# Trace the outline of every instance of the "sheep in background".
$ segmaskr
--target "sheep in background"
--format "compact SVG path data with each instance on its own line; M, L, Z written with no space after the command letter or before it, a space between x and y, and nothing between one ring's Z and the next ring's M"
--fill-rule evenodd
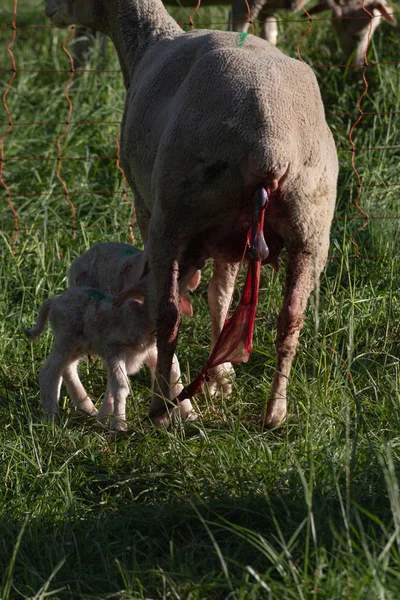
M214 258L214 271L209 288L209 301L212 319L212 346L216 341L224 323L253 213L253 198L263 187L269 191L269 204L265 214L264 234L270 250L267 262L277 269L279 252L285 246L288 254L287 281L282 309L278 322L276 368L264 421L267 428L279 425L286 416L286 389L308 298L326 262L337 187L338 162L332 135L326 123L323 106L316 78L309 66L286 56L265 40L230 32L197 30L186 34L169 15L160 0L47 0L45 12L55 26L64 27L76 23L98 29L111 37L117 49L127 91L121 138L121 164L134 191L137 217L144 241L148 246L151 309L156 323L158 356L155 387L150 408L150 415L168 412L168 403L175 396L169 385L171 368L180 324L179 295L208 257ZM215 387L230 391L230 363L213 370Z
M365 0L364 5L362 0L320 0L315 7L307 9L308 1L302 3L311 16L331 9L333 18L332 24L339 38L344 53L347 61L354 53L354 64L364 64L364 55L370 39L382 20L386 21L395 27L397 23L392 7L384 0ZM261 37L275 45L278 41L278 31L277 20L274 14L280 10L287 10L305 15L298 0L248 0L250 11L250 17L253 22L261 21ZM247 6L245 0L201 0L201 6L220 5L231 5L232 31L247 32L249 28L249 18ZM87 60L90 46L93 42L95 31L88 28L82 28L77 30L75 38L74 51L76 59L74 68L81 68ZM163 0L167 6L180 6L196 8L197 0ZM101 52L103 57L105 52L105 38L100 36ZM371 20L368 13L372 15Z
M332 10L333 19L332 24L339 38L342 48L347 60L354 55L351 61L355 64L363 64L365 52L367 51L369 42L374 32L382 21L385 20L393 26L397 24L396 17L392 14L395 10L384 0L320 0L316 7L315 7L308 12L313 15L326 10Z
M278 32L277 21L274 15L278 10L287 10L305 16L302 6L306 9L311 16L331 9L333 19L332 24L339 38L346 60L355 52L354 63L359 64L364 62L364 54L367 48L368 41L383 19L393 25L397 24L393 9L386 0L343 0L321 0L312 8L307 8L309 1L303 0L248 0L250 11L250 19L255 23L258 19L262 23L261 37L276 45L278 40ZM232 27L234 31L245 32L249 31L249 19L248 10L245 0L201 0L201 6L206 6L218 4L231 4L232 10ZM179 5L196 8L197 0L165 0L165 4L173 6ZM373 16L371 20L368 12Z
M40 309L38 318L34 327L25 331L26 336L31 340L36 339L43 331L48 319L53 330L55 341L53 349L40 372L40 380L41 402L47 414L53 418L59 411L59 399L61 383L63 379L71 399L77 408L101 420L112 414L110 428L116 430L126 430L126 399L129 393L129 382L128 375L135 375L144 364L149 368L154 379L157 360L156 340L148 311L148 302L144 299L145 286L141 284L128 288L118 297L111 296L91 287L74 288L45 301ZM78 374L78 363L88 355L100 356L107 371L107 388L104 400L98 412L82 384ZM178 361L174 355L171 368L170 383L173 394L178 395L183 388L180 379L180 370ZM192 420L198 415L193 411L190 399L185 399L176 410L185 418Z

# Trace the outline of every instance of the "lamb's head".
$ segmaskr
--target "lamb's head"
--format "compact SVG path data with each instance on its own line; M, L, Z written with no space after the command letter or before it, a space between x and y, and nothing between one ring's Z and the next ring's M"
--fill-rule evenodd
M103 2L100 0L46 0L45 12L45 16L51 19L53 25L59 28L64 28L74 24L87 26L102 31L103 15Z
M393 25L397 24L392 7L384 0L341 0L320 0L317 6L309 11L310 14L316 14L324 10L332 9L333 15L333 26L337 33L344 53L347 59L352 58L352 62L356 64L362 64L364 61L364 56L373 33L383 19Z
M141 280L127 287L116 296L113 303L114 308L119 308L126 302L129 300L139 306L144 306L147 308L148 303L146 299L148 295L149 277L147 276ZM189 316L193 316L193 308L189 296L185 293L181 293L179 307L182 314ZM196 288L200 280L200 272L196 272L195 276L192 278L193 286L189 288L191 291Z

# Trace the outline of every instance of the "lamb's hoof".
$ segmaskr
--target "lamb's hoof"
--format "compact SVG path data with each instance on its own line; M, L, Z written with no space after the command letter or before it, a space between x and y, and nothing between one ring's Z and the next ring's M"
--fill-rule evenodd
M213 397L226 397L232 394L233 386L233 382L236 376L233 368L230 363L226 363L219 366L215 372L211 381L207 384L209 393Z
M80 406L76 408L78 409L77 410L85 415L92 417L96 417L97 419L98 410L93 406L91 409L87 410L84 408Z
M80 403L77 407L77 409L81 411L90 416L94 417L97 415L98 411L91 399L87 398L84 402Z
M96 416L96 422L100 423L101 424L105 424L108 418L112 417L111 416L110 414L105 414L98 412Z
M114 431L126 432L128 429L128 425L126 421L121 418L117 417L113 417L110 422L110 429Z
M282 401L269 400L267 408L267 412L263 411L262 415L262 419L264 426L268 429L272 429L280 426L284 424L287 418L287 411L286 400Z

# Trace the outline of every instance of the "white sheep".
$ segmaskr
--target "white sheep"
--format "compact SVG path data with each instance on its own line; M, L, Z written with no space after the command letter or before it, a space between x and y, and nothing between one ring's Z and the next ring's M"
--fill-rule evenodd
M59 413L59 399L61 383L63 379L73 403L79 409L102 420L111 415L110 427L115 430L126 430L126 399L129 393L129 382L128 375L135 375L144 364L151 370L153 382L157 361L157 350L154 329L149 318L147 303L143 294L144 286L141 284L128 287L117 298L91 287L74 288L45 301L40 309L38 318L34 327L25 331L26 336L31 340L36 339L43 331L48 319L53 330L55 341L53 349L40 372L40 383L41 401L45 411L51 418ZM78 374L78 363L88 355L100 356L107 371L107 388L103 403L98 412L83 386ZM175 355L172 364L170 383L173 394L178 395L183 388L180 379L180 367ZM197 417L188 398L179 405L179 413L187 419L192 420ZM160 418L159 425L164 422Z
M47 0L45 12L55 26L64 27L76 23L102 31L111 37L117 49L127 91L121 134L121 164L134 191L137 218L148 253L151 310L156 324L158 356L155 387L149 414L167 413L168 403L175 396L168 383L180 325L179 292L210 257L214 259L214 272L209 288L213 347L223 326L253 215L253 198L263 187L269 191L269 203L265 215L264 235L270 250L267 262L278 269L278 256L284 245L287 250L287 280L282 309L278 320L276 368L264 421L267 427L277 426L287 416L286 389L308 298L326 262L337 187L338 163L333 137L327 125L318 84L312 70L305 63L289 58L263 39L230 32L200 30L184 33L159 0ZM222 364L213 371L215 386L230 392L231 364Z

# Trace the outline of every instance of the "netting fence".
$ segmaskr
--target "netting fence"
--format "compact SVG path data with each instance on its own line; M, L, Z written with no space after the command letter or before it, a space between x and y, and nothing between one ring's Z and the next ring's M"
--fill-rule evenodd
M125 92L116 56L110 41L105 47L94 39L86 63L76 64L76 39L83 33L78 26L62 32L52 27L43 15L43 2L33 5L25 0L10 0L0 12L0 77L2 92L0 107L0 229L12 252L16 252L33 231L47 231L54 225L60 234L74 239L88 228L122 230L134 240L134 218L133 193L127 186L119 161L119 127L123 111ZM352 246L351 257L370 259L390 257L397 242L400 216L398 208L400 147L400 133L396 124L400 109L400 63L396 59L400 50L400 31L383 23L374 35L369 35L363 65L345 62L332 25L335 19L330 15L313 17L303 8L297 13L278 12L279 46L288 54L306 62L313 68L319 81L328 121L336 140L340 161L340 172L337 209L333 230L332 260L339 257L343 240ZM200 0L197 7L173 11L183 29L204 28L226 29L232 26L227 7L202 8ZM373 21L379 17L366 8L363 1L364 18L369 24L371 34ZM250 28L258 33L262 24L257 21L250 23Z

